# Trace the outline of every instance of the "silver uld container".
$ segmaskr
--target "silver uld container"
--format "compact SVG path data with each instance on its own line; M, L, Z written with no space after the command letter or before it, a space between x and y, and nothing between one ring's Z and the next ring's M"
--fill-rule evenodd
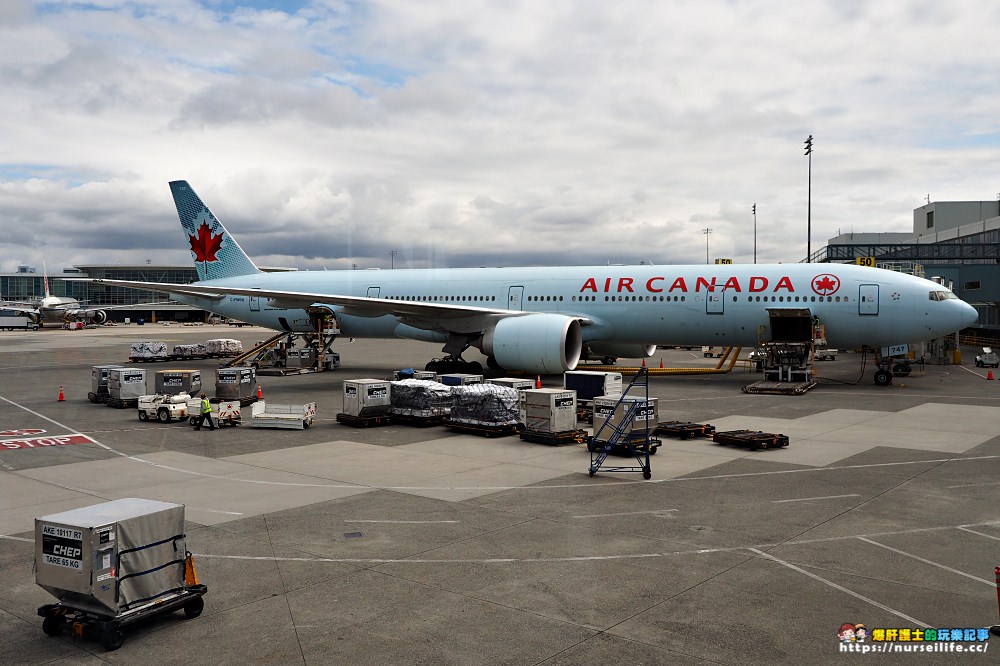
M437 381L444 384L452 386L461 386L479 384L483 384L483 375L462 373L449 373L439 375Z
M41 517L35 518L35 555L36 583L69 607L115 618L127 611L151 604L184 588L186 541L184 531L184 505L137 498L126 498Z
M109 370L117 368L122 368L123 366L116 364L107 364L103 365L97 365L92 367L92 387L91 392L97 394L108 394L108 377Z
M586 371L566 371L564 375L564 388L576 390L578 401L590 401L601 396L616 396L622 394L622 373L612 372Z
M343 386L343 397L344 413L354 417L365 416L371 416L390 413L391 401L390 385L388 381L368 378L364 379L345 380Z
M255 397L257 380L255 368L247 367L245 368L220 368L216 370L215 396L221 400L240 400Z
M576 429L577 420L576 416L576 393L571 390L547 388L520 390L519 403L520 419L527 429L535 431L554 433L571 431Z
M142 368L124 368L109 368L108 383L108 391L111 398L119 400L134 399L148 394L146 386L146 371Z
M532 379L504 377L488 379L487 378L486 383L509 387L517 390L534 389L535 383Z
M608 441L619 424L623 424L623 433L628 433L645 430L648 426L651 432L658 424L658 402L656 398L647 398L625 395L627 396L602 396L594 399L594 421L593 426L594 437L600 441ZM624 418L630 403L638 403L634 416L626 423Z
M154 393L158 394L175 395L186 393L193 396L197 395L202 389L201 374L200 370L179 369L161 370L156 372Z

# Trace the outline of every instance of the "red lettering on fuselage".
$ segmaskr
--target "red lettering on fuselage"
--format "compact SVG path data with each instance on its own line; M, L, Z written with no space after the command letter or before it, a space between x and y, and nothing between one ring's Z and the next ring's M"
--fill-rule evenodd
M704 278L698 276L696 283L696 292L701 291L703 285L706 289L706 290L713 293L716 286L716 278L717 277L713 276L710 283Z
M632 286L633 278L619 278L617 290L620 294L623 290L632 293L633 291Z
M668 291L672 293L675 289L685 293L688 291L686 283L683 277L677 277L671 286Z
M663 291L663 287L656 288L652 285L654 281L661 281L665 279L664 277L651 277L646 283L646 290L652 293L659 293Z
M580 291L581 293L588 290L592 291L596 293L597 289L595 278L591 277L586 280Z
M750 278L749 287L749 292L760 292L765 290L768 285L768 281L766 277L760 276L754 276Z
M794 292L794 288L789 278L786 276L781 278L776 286L775 285L774 291L777 292L778 290L783 288L790 292Z
M712 292L718 291L741 293L743 288L738 277L730 275L720 287L718 283L721 278L717 276L705 277L700 276L695 278L695 292L707 291ZM614 284L617 293L635 293L634 285L635 277L619 277L615 285L615 278L608 277L603 280L603 293L610 293ZM747 285L748 293L760 293L768 290L770 282L766 276L750 276ZM645 281L645 291L652 293L662 293L664 289L661 283L669 278L662 276L654 276ZM795 289L790 277L784 276L779 278L771 291L775 293L782 290L793 293ZM666 291L670 293L675 292L688 293L689 289L685 277L676 277ZM580 289L580 293L589 291L595 293L600 291L596 277L588 277Z
M729 291L740 292L741 288L737 279L735 276L729 278L726 282L724 286L724 291Z

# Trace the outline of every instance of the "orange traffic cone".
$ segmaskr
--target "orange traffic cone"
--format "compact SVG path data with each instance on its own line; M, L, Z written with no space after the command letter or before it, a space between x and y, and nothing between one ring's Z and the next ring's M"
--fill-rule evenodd
M262 390L262 388L260 384L258 384L257 389L257 399L259 400L263 399Z
M987 380L992 380L994 379L993 375L992 370L990 370L988 371Z
M642 367L646 367L646 364L645 359L642 359Z
M664 368L662 357L661 356L659 363L659 367L660 369Z
M542 383L540 377L540 373L536 378L536 384L535 388L542 388Z
M63 386L61 384L59 391L58 397L58 401L65 401Z

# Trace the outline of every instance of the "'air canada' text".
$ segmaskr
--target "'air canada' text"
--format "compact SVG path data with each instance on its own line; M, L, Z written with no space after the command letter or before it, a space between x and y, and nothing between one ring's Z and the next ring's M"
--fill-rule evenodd
M772 287L769 278L762 276L750 276L742 284L739 277L730 277L723 283L715 276L710 278L698 277L694 279L693 290L685 277L676 277L668 287L666 277L659 276L650 278L644 283L645 291L652 293L667 293L678 292L683 293L704 291L709 292L721 291L734 292L743 292L745 287L747 292L753 293L768 291L775 293L782 291L794 293L795 289L790 278L785 276L777 280ZM635 279L630 277L605 278L600 283L597 278L592 277L587 279L581 288L580 293L588 292L599 293L636 293Z

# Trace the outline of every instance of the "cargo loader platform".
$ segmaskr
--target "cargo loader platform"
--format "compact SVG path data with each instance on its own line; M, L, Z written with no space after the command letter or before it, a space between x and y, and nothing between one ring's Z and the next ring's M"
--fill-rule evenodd
M391 416L392 423L398 425L403 425L415 427L431 427L444 425L446 418L444 415L430 415L426 416L407 414L399 414L393 413Z
M654 430L654 434L668 435L682 439L687 439L693 436L711 437L717 428L709 424L701 424L689 422L675 421L660 422Z
M519 433L520 439L529 442L545 444L553 446L559 446L583 443L587 441L588 435L587 431L581 429L559 432L549 432L529 429L525 429Z
M743 430L715 432L712 438L714 442L721 445L730 445L747 447L751 450L756 450L770 448L780 448L789 446L789 438L782 434L767 433L759 431Z
M492 438L510 436L518 433L524 426L520 424L478 424L446 419L444 425L453 430L483 436L488 438Z
M336 415L336 422L349 426L359 428L378 427L393 424L396 419L388 414L382 414L366 416L356 416L341 412Z
M789 395L802 395L817 385L816 381L796 382L759 381L752 384L742 387L742 392L750 394Z

